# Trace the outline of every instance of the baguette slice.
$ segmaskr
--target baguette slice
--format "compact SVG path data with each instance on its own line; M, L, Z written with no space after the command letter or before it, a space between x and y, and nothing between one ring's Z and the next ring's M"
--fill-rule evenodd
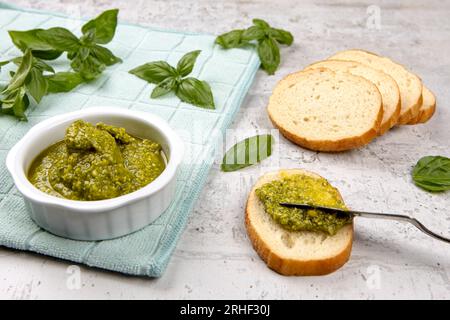
M269 100L268 113L272 122L286 138L301 146L312 150L333 152L347 150L359 147L368 143L377 136L383 114L381 96L376 86L364 78L347 73L337 73L325 68L318 68L290 74L279 82L275 88Z
M409 122L408 124L412 125L426 122L434 115L436 108L436 99L434 95L427 87L423 86L423 92L422 90L423 100L422 105L420 108L418 116Z
M322 233L307 231L286 231L266 213L262 203L256 195L255 190L264 184L280 178L280 171L265 174L256 182L249 195L246 207L245 223L249 237L255 250L269 268L283 275L323 275L335 271L347 262L351 253L353 237L353 224L346 225L333 236L328 236ZM321 178L318 175L301 169L282 170L289 174L301 174Z
M323 67L330 69L336 72L348 72L354 75L360 76L372 82L377 87L381 94L383 106L383 117L378 134L382 135L396 124L399 118L401 105L400 100L400 94L398 86L395 80L387 74L381 71L355 61L333 60L326 60L314 63L308 66L305 70L314 68Z
M382 57L372 53L361 50L348 50L337 53L328 59L339 60L347 60L356 61L367 65L371 67L382 71L388 74L396 80L400 91L401 99L401 109L400 116L398 120L398 124L406 124L418 115L420 107L422 103L422 84L421 79L402 66L385 57Z

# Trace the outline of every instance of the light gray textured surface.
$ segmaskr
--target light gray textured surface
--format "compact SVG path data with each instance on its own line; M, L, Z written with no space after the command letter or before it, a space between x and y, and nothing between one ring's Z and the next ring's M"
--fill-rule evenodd
M327 178L340 189L348 205L353 208L410 214L442 234L450 235L450 192L432 195L417 188L411 182L410 169L421 156L438 154L450 157L450 93L447 86L450 81L450 21L450 3L436 1L380 2L374 7L374 1L346 1L338 6L332 0L314 1L162 1L35 1L15 0L15 4L25 7L52 10L89 16L111 7L121 8L120 20L172 29L217 33L248 25L253 17L261 17L294 33L295 45L282 49L282 65L276 75L270 77L260 71L232 127L243 137L272 127L264 110L274 84L285 75L344 48L363 48L389 56L417 72L438 97L438 109L433 119L425 125L397 128L362 149L340 154L326 154L307 151L291 144L281 137L277 139L281 157L272 159L272 165L285 168L300 167L314 171ZM427 299L450 298L450 247L426 236L410 226L386 221L356 220L356 236L351 259L343 268L328 276L299 278L280 276L269 270L253 251L246 234L243 222L243 210L249 188L258 177L270 169L268 164L233 173L221 173L216 164L167 270L161 279L143 279L81 267L81 288L71 290L69 263L38 255L0 248L0 298L150 298L272 298L276 299L337 298L423 298ZM380 28L372 28L373 14L380 9Z

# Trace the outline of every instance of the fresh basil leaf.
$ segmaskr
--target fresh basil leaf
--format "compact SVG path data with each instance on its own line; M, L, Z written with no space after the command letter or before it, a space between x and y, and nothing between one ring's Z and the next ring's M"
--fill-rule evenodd
M172 77L169 77L164 80L156 86L153 90L151 94L151 98L157 98L166 94L175 89L177 83L176 78Z
M47 93L48 86L48 82L47 81L42 74L42 71L36 68L32 68L26 86L30 95L32 96L37 103L39 103L44 95Z
M281 29L271 28L270 32L270 36L272 36L277 42L281 44L290 46L293 42L294 39L292 34L289 32Z
M48 93L52 93L69 92L83 82L83 79L79 73L69 72L59 72L45 77L48 83Z
M33 62L33 57L31 53L31 50L27 49L23 57L17 70L11 80L8 86L5 90L10 91L10 92L15 90L22 86L25 82L31 70Z
M254 25L262 29L269 29L271 28L269 24L265 21L261 19L253 19L252 21Z
M102 13L97 17L87 22L82 28L82 33L86 35L89 31L93 33L94 37L94 42L100 44L106 44L110 42L113 38L116 30L117 23L118 9L111 9L113 10L108 10Z
M37 68L42 71L46 71L51 73L55 73L55 70L49 65L42 60L40 59L35 58L33 61L33 67Z
M208 109L215 109L214 101L211 89L208 83L191 77L182 79L176 90L176 95L184 102L189 103L196 106Z
M264 29L261 28L257 26L251 26L251 27L243 31L242 36L241 35L242 40L246 41L259 40L265 37L266 33L265 33Z
M196 50L188 53L183 56L179 61L177 65L177 71L180 76L184 77L190 74L192 71L198 56L201 52L200 50Z
M172 77L177 75L176 69L171 66L165 61L157 61L153 62L150 62L133 69L128 72L135 75L138 77L151 83L158 84L164 80L168 77Z
M8 95L2 102L2 112L6 114L14 115L21 120L27 120L25 115L25 111L29 105L29 100L26 94L26 91L24 87L21 87L8 94Z
M277 69L280 63L280 52L275 40L269 37L265 38L259 42L257 50L263 68L269 75L273 75Z
M122 61L121 59L117 57L108 49L104 47L97 45L95 45L90 48L90 53L101 62L105 64L106 66L110 66Z
M2 67L10 63L12 61L8 60L6 61L0 61L0 71Z
M249 43L241 38L244 31L245 30L239 29L231 31L218 36L215 41L215 42L223 48L226 49L241 47Z
M259 135L247 138L239 142L227 151L223 158L221 166L221 170L225 172L231 172L253 165L269 157L272 153L272 146L274 142L273 136L269 134L265 134L263 135Z
M73 33L68 30L64 28L59 27L56 27L45 30L38 30L36 34L39 38L47 43L55 50L69 52L77 51L81 45L79 40Z
M439 156L427 156L420 159L414 168L412 172L412 176L415 184L422 188L426 190L435 192L442 191L450 190L450 158Z
M102 73L106 66L96 58L90 54L86 59L82 59L80 55L77 55L72 61L71 66L74 71L79 72L83 79L90 80L95 78Z

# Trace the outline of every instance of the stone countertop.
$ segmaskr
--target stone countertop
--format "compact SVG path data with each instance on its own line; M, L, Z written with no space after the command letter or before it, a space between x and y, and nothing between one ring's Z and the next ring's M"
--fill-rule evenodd
M264 18L273 25L292 31L295 37L294 46L282 48L282 64L275 76L269 76L260 71L231 128L241 132L242 137L273 128L264 110L273 87L285 75L345 48L362 48L389 56L419 74L425 83L437 96L438 108L434 118L428 124L396 128L364 148L344 153L328 154L308 151L291 144L281 136L277 138L279 151L276 166L284 168L300 167L314 171L327 178L340 189L348 205L353 208L412 215L442 234L450 235L450 193L430 194L414 187L409 172L419 158L426 155L450 155L450 90L450 54L450 3L435 0L425 1L343 1L339 5L330 0L312 1L275 1L255 0L213 1L199 0L162 1L64 0L54 1L32 0L15 0L14 4L24 7L58 11L73 15L92 16L111 7L120 7L120 20L129 22L172 29L217 33L249 25L254 17ZM36 299L45 298L122 298L129 299L204 298L333 299L420 298L429 299L450 299L450 249L448 245L429 238L411 226L395 222L356 219L354 247L350 261L342 268L331 275L319 277L283 277L269 270L253 250L245 232L243 221L246 197L253 182L269 168L264 164L233 173L221 173L217 163L211 172L206 186L194 209L165 274L159 279L138 278L81 266L31 253L0 248L0 298Z

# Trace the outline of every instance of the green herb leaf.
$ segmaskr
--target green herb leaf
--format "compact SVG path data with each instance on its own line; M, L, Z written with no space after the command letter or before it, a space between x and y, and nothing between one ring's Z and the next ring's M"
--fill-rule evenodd
M41 29L32 29L34 30L22 31L8 31L11 39L17 48L24 52L28 49L32 49L32 53L34 57L43 59L48 60L53 60L59 57L63 52L55 50L51 45L42 39L38 37L37 33L43 30Z
M225 172L233 172L260 162L268 157L272 154L272 146L274 142L273 136L269 134L259 135L247 138L239 142L227 151L223 158L221 166L221 170Z
M259 40L265 37L265 30L257 26L251 26L251 27L245 30L242 34L242 40L246 41Z
M290 32L280 29L272 28L270 31L270 35L279 43L281 44L290 46L293 42L294 39L292 34Z
M269 29L271 28L269 24L265 21L261 19L253 19L252 21L254 25L262 29Z
M97 17L87 22L82 28L82 33L87 35L89 31L93 35L93 42L100 44L106 44L110 42L113 38L116 30L117 23L118 9L111 9L113 10L108 10L102 13Z
M269 75L273 75L277 69L280 63L280 52L275 40L269 37L270 38L266 38L259 42L258 49L258 53L263 69L266 70Z
M31 50L27 49L27 50L23 57L17 70L11 80L8 86L5 90L11 92L17 89L22 86L25 82L31 70L33 62L33 57L31 53Z
M183 56L179 61L177 65L177 71L180 76L184 77L190 74L192 71L198 56L201 52L200 50L196 50L188 53Z
M154 84L158 84L164 80L168 77L172 77L177 76L176 69L171 66L165 61L154 61L156 62L147 63L129 71L129 73L133 74L142 79Z
M32 69L29 76L30 77L28 81L27 82L26 87L29 93L35 100L38 104L40 102L42 98L47 92L48 87L48 83L46 79L44 77L42 73L42 71L37 68L32 68Z
M196 106L208 109L215 109L214 101L211 89L208 83L191 77L182 80L178 87L176 91L176 95L184 102L190 103Z
M436 192L450 190L450 158L439 156L427 156L420 159L414 168L412 172L412 176L415 184L424 189L429 191Z
M0 61L0 71L2 67L10 63L12 61L8 60L6 61Z
M151 98L157 98L166 94L175 89L177 84L176 80L177 79L173 77L169 77L164 80L156 86L153 90L151 94Z
M90 48L90 52L94 57L107 66L110 66L122 61L121 59L117 57L108 49L104 47L102 47L98 45L94 45L94 46Z
M90 55L83 59L83 55L84 54L80 53L72 60L71 65L72 69L80 74L82 78L87 80L91 80L95 78L102 73L106 66L96 58L94 56Z
M52 75L46 77L48 84L48 93L52 93L69 92L80 84L83 83L83 79L79 73L69 72L59 72Z
M13 115L22 120L26 121L27 119L25 115L25 111L29 105L29 100L26 94L26 91L24 87L21 87L9 93L8 94L5 99L2 100L2 113L7 114Z
M236 30L234 30L223 34L218 36L215 41L215 42L223 48L226 49L241 47L249 43L245 41L242 38L242 37L244 30L240 29Z
M80 47L80 42L78 38L74 34L68 30L64 28L59 27L55 27L45 30L38 30L36 34L40 39L44 41L48 44L55 50L68 52L72 52L77 51Z

